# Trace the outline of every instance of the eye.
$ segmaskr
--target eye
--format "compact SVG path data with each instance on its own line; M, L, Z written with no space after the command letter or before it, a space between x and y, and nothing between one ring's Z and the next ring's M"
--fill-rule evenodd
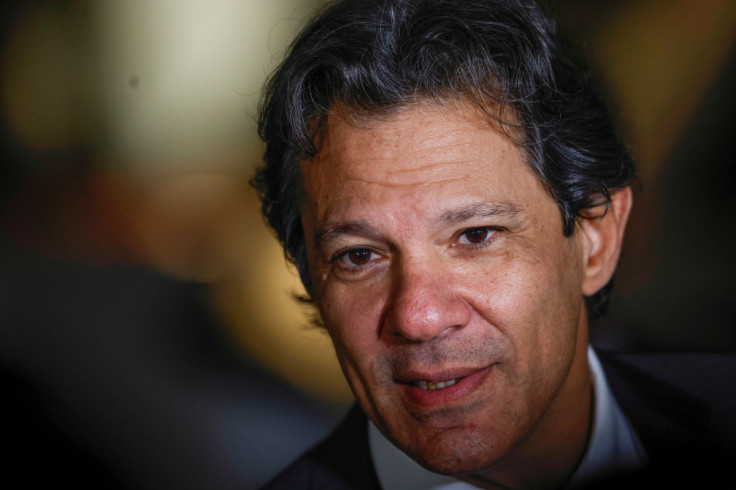
M366 265L380 256L368 248L357 248L355 249L351 249L338 253L333 257L332 262L339 266L341 269L350 270L354 270Z
M490 227L479 227L475 228L471 228L464 231L460 236L459 242L472 245L479 245L488 242L495 234L496 230Z

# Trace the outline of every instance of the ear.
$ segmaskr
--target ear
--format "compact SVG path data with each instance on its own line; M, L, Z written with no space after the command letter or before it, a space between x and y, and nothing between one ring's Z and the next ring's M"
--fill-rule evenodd
M608 210L604 215L605 205L590 209L590 216L580 220L579 222L583 243L583 295L588 296L593 295L608 283L614 273L620 254L625 229L632 203L632 192L630 187L624 187L615 191L611 196L611 202Z

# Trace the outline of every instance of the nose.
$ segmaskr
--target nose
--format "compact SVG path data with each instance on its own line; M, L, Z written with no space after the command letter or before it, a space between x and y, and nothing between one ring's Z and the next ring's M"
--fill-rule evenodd
M386 311L385 326L389 333L412 342L425 342L450 333L468 324L471 316L470 306L452 286L452 274L440 265L409 263L403 263L395 276L395 285L391 300Z

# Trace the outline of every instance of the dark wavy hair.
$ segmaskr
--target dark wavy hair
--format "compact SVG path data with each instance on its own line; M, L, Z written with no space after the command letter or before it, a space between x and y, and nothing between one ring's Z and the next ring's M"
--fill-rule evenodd
M314 294L306 258L304 233L301 225L302 185L299 161L315 157L328 115L337 105L351 113L378 117L419 101L470 101L516 136L528 162L559 204L565 237L573 234L576 218L592 218L585 211L610 201L610 192L631 184L636 170L626 149L617 136L607 110L589 80L567 54L555 22L532 0L345 0L333 2L317 14L291 45L286 57L267 82L259 108L259 135L266 144L264 161L251 182L260 194L263 214L277 234L287 258L295 264L308 293ZM612 282L586 300L591 316L598 316L606 310ZM510 107L514 117L501 120L504 107Z

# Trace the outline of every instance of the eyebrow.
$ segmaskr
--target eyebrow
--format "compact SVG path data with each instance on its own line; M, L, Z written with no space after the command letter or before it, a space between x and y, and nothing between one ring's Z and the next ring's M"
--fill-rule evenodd
M515 204L504 201L499 202L495 201L483 201L453 209L447 210L440 215L440 221L448 223L458 223L470 220L476 218L503 217L512 217L520 213L520 209Z

